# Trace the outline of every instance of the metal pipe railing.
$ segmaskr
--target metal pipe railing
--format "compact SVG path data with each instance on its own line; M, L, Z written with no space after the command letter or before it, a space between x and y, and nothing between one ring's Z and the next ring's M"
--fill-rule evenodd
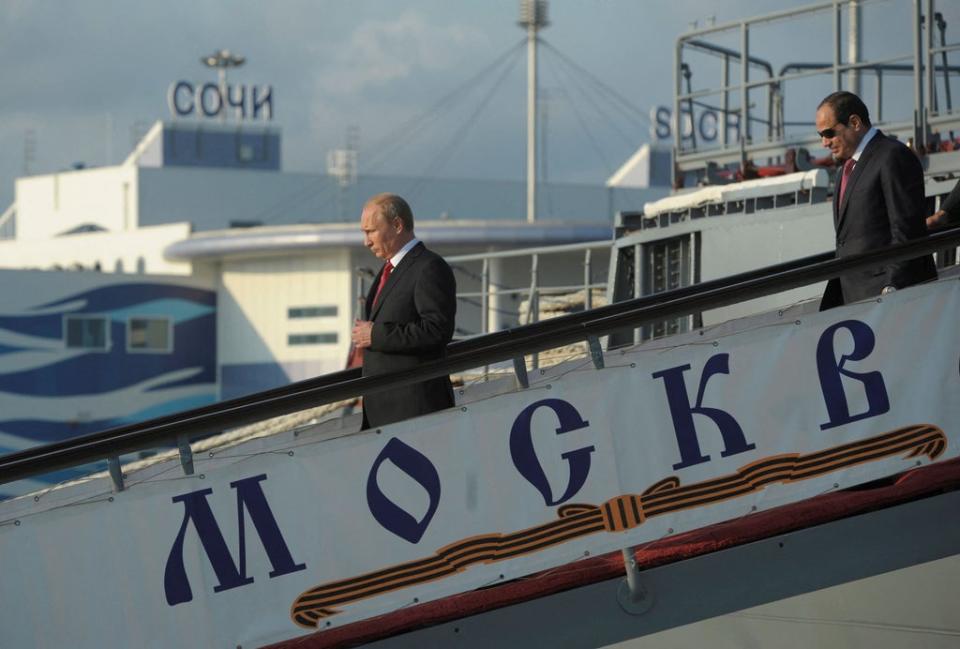
M606 282L595 282L588 284L579 284L561 285L541 286L537 289L537 293L541 295L552 295L556 294L560 295L587 289L597 289L606 287ZM507 289L497 289L495 294L502 295L509 295L513 296L530 294L530 287L525 288ZM471 292L457 292L457 298L475 298L483 296L483 291L475 291Z
M526 257L536 254L548 255L582 251L590 249L608 248L611 240L599 240L578 243L533 247L457 255L444 257L450 265L471 262L482 261L488 259L500 259Z
M671 317L687 315L785 291L834 277L841 273L911 258L960 245L960 228L953 228L890 247L842 259L834 259L833 251L662 293L621 302L451 344L446 357L402 372L363 377L359 368L346 370L220 403L0 456L0 484L145 449L171 444L178 439L209 436L228 429L346 399L512 359Z
M784 147L793 144L782 127L786 84L803 79L830 75L834 90L843 89L842 78L845 73L872 72L875 76L874 122L883 125L884 131L890 133L893 125L885 123L889 112L884 104L884 76L903 73L913 76L912 110L905 112L898 108L892 120L909 122L909 129L897 129L897 134L913 142L920 152L931 146L934 126L946 128L952 140L960 119L952 110L952 96L945 111L938 104L936 74L943 73L944 95L950 95L950 75L957 73L957 66L948 65L946 53L960 50L960 43L947 43L943 14L934 11L934 0L910 0L911 10L908 28L912 30L911 46L906 54L875 60L842 60L843 24L850 23L855 5L844 0L834 0L829 3L820 3L690 31L677 37L674 55L674 114L679 126L681 104L693 105L697 99L715 96L722 97L720 112L723 121L719 148L701 149L694 138L683 136L680 127L674 129L674 175L703 168L703 162L728 163L738 161L743 168L751 155L767 155L778 163ZM751 52L751 38L756 25L816 14L829 14L832 20L833 61L821 64L788 64L775 76L768 63ZM697 51L722 57L720 87L711 85L692 92L690 78L692 70L684 57L685 51ZM767 92L766 121L760 119L750 103L751 93L765 88ZM730 142L727 132L727 116L736 116L739 142ZM769 144L756 148L760 140L753 131L752 125L765 125ZM732 83L729 74L729 64L735 58L740 63L740 78ZM739 49L711 42L722 35L728 39L739 39ZM766 78L751 79L751 69L766 69ZM729 106L730 95L739 98L739 107ZM686 93L680 82L682 70L687 80ZM939 29L940 44L935 43L934 34ZM935 58L942 54L942 62L938 65Z
M457 299L477 306L480 310L480 329L478 334L468 334L472 337L496 331L502 326L499 318L490 315L498 311L498 298L504 297L529 296L528 324L539 320L539 297L543 295L555 295L583 290L589 303L593 298L592 290L605 288L606 282L590 282L590 273L592 254L595 250L610 250L611 240L602 240L552 246L543 246L511 250L485 252L451 256L445 258L455 271L463 273L480 283L480 290L458 291ZM582 284L560 284L543 285L536 273L540 257L578 252L583 253L585 273ZM531 281L528 287L507 288L493 281L493 263L509 259L518 259L528 257L531 261ZM475 264L480 262L480 273L476 275L467 264ZM593 308L588 303L587 308Z
M707 35L733 31L739 29L744 22L753 25L759 25L772 22L777 22L797 16L836 9L837 4L836 0L832 0L828 2L816 3L786 10L782 10L745 20L737 20L691 29L683 34L680 39L690 39Z
M692 39L681 37L685 46L695 50L699 50L722 56L731 59L740 60L741 56L740 52L736 50L700 40ZM752 55L748 56L748 63L753 66L763 68L767 73L767 77L772 77L774 73L772 64L768 61Z

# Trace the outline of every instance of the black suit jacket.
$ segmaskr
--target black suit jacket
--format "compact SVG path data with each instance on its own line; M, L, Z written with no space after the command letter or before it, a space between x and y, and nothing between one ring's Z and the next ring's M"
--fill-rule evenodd
M840 187L839 174L833 201L837 256L842 258L926 235L923 169L920 160L904 145L878 131L864 149L848 180L843 202L839 202ZM899 288L936 278L936 272L931 255L894 263L881 267L847 273L828 282L821 304L821 310L879 295L884 286Z
M390 275L375 306L373 301L383 268L378 274L366 298L365 311L366 319L372 322L371 345L363 352L363 376L367 376L413 368L424 362L442 358L453 335L456 309L456 285L452 270L442 258L418 242L403 258ZM364 427L376 427L454 406L453 389L447 376L364 396Z

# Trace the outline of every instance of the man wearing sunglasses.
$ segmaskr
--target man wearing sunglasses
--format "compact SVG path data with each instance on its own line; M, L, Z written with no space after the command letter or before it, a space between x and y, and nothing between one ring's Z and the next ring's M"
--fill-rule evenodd
M853 93L841 91L827 96L819 105L816 114L816 128L824 146L828 148L838 165L833 202L837 255L842 258L922 236L926 233L924 181L922 166L916 155L902 143L888 137L871 125L868 110L860 98ZM894 290L936 278L936 271L931 255L893 263L882 267L850 272L829 281L820 305L821 310L888 293Z

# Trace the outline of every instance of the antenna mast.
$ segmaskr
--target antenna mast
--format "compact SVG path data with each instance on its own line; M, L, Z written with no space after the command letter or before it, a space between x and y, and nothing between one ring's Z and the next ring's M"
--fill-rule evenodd
M537 178L536 172L537 168L536 154L537 144L537 34L539 29L548 26L546 0L521 0L519 26L527 30L528 40L528 75L527 98L527 222L534 222L536 218Z
M221 100L220 109L220 121L226 121L227 105L229 102L226 72L228 68L241 67L246 61L245 57L238 56L225 49L220 49L212 54L201 58L200 60L202 64L209 68L217 70L218 78L218 86L220 93Z

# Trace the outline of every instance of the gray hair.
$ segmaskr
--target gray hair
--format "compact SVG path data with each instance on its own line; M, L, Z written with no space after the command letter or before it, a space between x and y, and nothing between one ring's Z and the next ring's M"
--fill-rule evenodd
M381 193L369 199L367 205L375 205L380 208L380 212L384 218L391 222L396 219L400 219L403 225L404 230L412 233L414 228L414 220L412 211L408 203L403 198L398 195L389 193Z

